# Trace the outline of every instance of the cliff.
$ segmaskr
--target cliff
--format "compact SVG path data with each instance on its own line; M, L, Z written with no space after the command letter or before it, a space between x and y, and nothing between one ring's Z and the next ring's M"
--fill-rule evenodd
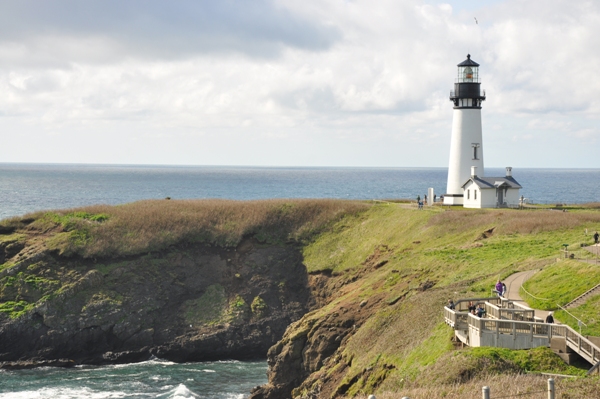
M302 243L329 223L364 208L363 204L340 201L273 201L253 202L215 201L165 201L144 202L118 207L95 207L62 211L43 212L3 221L0 230L0 362L6 367L25 367L38 364L115 363L141 361L153 356L176 361L263 358L269 348L279 340L288 325L306 313L312 298L301 251Z
M511 354L497 351L457 350L451 340L452 330L444 325L441 309L449 298L486 296L496 280L519 270L540 269L556 275L555 265L561 266L561 278L579 282L563 292L556 286L546 286L565 297L576 296L597 283L596 269L579 267L580 261L555 262L564 242L574 249L580 247L583 231L600 229L600 212L592 209L573 209L566 213L547 210L448 210L435 207L420 211L405 204L366 204L358 202L318 200L238 202L230 201L162 201L136 203L117 207L100 207L39 213L0 222L0 359L6 367L22 367L18 360L39 364L110 363L144 360L153 355L176 361L267 357L269 383L252 391L251 398L343 398L413 389L431 398L429 387L455 387L492 376L536 371L581 374L547 350ZM590 317L599 320L600 310L587 308Z

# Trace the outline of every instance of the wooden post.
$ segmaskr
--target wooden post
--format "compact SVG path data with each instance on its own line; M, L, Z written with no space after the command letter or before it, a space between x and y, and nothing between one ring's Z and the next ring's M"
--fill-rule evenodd
M551 377L549 380L548 378L548 399L555 399L555 390L554 381Z
M482 389L482 395L483 399L490 399L490 388L488 386L484 386ZM553 397L552 399L554 399Z

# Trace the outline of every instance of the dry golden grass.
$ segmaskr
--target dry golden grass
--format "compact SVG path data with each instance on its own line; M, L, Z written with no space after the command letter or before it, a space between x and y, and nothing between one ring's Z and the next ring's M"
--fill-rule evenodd
M556 398L569 399L581 398L592 399L600 399L600 380L597 376L575 379L571 378L551 377L540 375L518 374L494 375L483 376L476 380L461 384L441 385L433 387L408 386L399 392L383 392L375 395L377 399L399 399L405 397L413 399L479 399L483 397L482 388L487 385L490 389L490 399L503 398L512 398L543 399L548 398L547 388L549 378L554 378ZM353 399L366 399L368 395L353 396Z
M330 223L345 215L366 209L368 205L357 201L300 199L294 200L237 201L227 200L148 200L117 206L95 206L23 216L29 218L44 219L47 226L49 220L61 220L64 228L67 217L67 231L49 240L49 246L65 254L78 254L85 257L132 255L165 248L169 246L184 243L201 242L223 246L236 246L244 236L253 235L261 241L270 242L301 241L309 238ZM106 220L94 221L89 218L69 217L79 213L96 215L103 214L108 216ZM38 220L34 224L45 225Z
M433 226L444 226L451 233L458 233L470 230L479 226L492 226L496 228L494 233L507 234L531 234L549 231L553 231L578 227L585 223L600 223L600 213L589 212L564 212L552 210L454 210L437 214L430 219L428 225Z

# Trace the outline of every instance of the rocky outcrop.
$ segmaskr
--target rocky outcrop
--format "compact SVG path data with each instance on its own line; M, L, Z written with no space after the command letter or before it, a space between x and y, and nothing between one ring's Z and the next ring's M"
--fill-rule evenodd
M306 313L310 297L306 272L299 249L293 245L268 246L249 238L244 240L235 248L226 249L207 245L191 245L124 259L96 260L62 257L48 251L34 252L23 246L18 254L4 251L15 263L0 274L0 302L16 304L14 310L4 308L0 316L0 360L7 367L18 367L17 361L41 365L50 363L69 365L73 362L92 364L136 362L153 356L180 362L231 358L238 359L263 358L270 347L280 339L288 325ZM58 359L69 359L65 364Z
M345 344L370 315L374 313L381 305L382 298L373 295L368 301L348 302L341 302L331 309L319 309L307 314L300 320L290 325L281 341L268 350L269 383L252 390L251 399L280 399L294 397L312 398L329 397L334 393L329 391L338 384L328 381L342 376L346 366L341 353ZM336 296L334 287L340 284L334 277L329 283L332 300ZM338 367L337 373L319 373L326 369L331 370L336 363Z

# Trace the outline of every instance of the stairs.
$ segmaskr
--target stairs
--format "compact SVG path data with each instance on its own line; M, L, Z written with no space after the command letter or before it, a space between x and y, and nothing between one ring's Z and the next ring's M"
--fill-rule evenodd
M570 302L563 307L567 309L572 308L578 306L586 302L591 297L596 295L600 295L600 284L599 284L594 287L576 298Z

